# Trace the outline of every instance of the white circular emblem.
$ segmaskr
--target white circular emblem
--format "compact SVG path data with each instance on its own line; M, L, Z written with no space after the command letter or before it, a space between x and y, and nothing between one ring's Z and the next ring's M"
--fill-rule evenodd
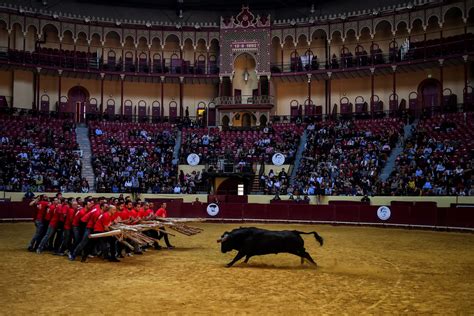
M385 221L389 219L391 215L391 211L389 207L385 206L380 206L377 211L377 215L379 219Z
M275 153L272 157L272 162L274 165L279 166L283 165L285 162L285 156L281 153Z
M192 166L194 166L198 165L200 161L200 158L197 154L193 153L192 153L187 156L187 163Z
M212 216L216 216L219 212L219 206L215 203L210 203L207 207L207 211L208 215Z

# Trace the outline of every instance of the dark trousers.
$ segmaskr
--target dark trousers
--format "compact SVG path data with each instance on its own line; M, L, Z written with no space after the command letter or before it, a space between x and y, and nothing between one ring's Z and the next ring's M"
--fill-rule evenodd
M72 231L73 237L73 241L72 250L73 250L78 246L81 241L84 234L85 228L85 223L82 223L78 226L73 226Z
M38 248L40 242L46 231L47 226L45 227L42 220L36 220L34 221L35 227L35 233L32 238L29 245L29 248L34 249Z
M39 252L40 251L43 251L47 245L54 234L56 230L56 228L49 226L48 227L48 228L38 247Z
M92 233L92 229L90 228L86 228L84 232L83 236L80 242L74 250L72 255L75 256L81 254L81 253L88 243L89 239L89 235Z
M54 235L52 239L51 237L50 243L51 241L51 248L54 249L52 250L57 252L59 249L62 243L63 237L63 228L64 224L63 222L59 222Z
M85 246L82 257L82 261L86 260L89 254L91 254L93 250L97 247L99 248L105 260L106 259L112 259L116 258L116 239L111 236L107 237L97 238L92 239L88 239L87 245ZM103 233L101 232L93 232L96 233Z
M163 237L165 242L165 243L167 247L172 247L172 246L169 241L168 234L160 231L159 233L158 231L158 238L156 239L161 240ZM159 229L163 230L165 231L167 230L163 227Z
M70 251L71 245L71 229L65 229L64 231L63 229L62 241L60 246L58 250L58 253L64 253L66 249L69 249Z

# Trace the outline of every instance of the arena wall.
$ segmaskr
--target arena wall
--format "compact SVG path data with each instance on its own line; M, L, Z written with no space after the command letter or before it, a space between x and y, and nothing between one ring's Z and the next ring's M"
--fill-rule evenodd
M384 196L370 196L371 204L376 206L387 205L394 201L399 202L433 202L439 207L448 207L452 204L467 204L474 205L474 196ZM208 200L208 195L204 194L185 194L181 195L169 194L140 194L141 199L159 199L182 200L185 202L193 202L197 196L202 203ZM327 205L331 202L338 201L357 202L361 200L361 196L323 196L319 202L315 196L310 196L310 204L315 205ZM269 204L274 197L271 195L249 195L245 197L249 203L258 204ZM85 197L89 196L96 197L118 197L117 193L64 193L63 197ZM19 202L23 200L25 193L19 192L0 192L0 198L11 200L13 202ZM44 194L52 197L56 193L38 193L35 195ZM288 196L279 196L284 201L288 200ZM130 195L128 192L123 195Z

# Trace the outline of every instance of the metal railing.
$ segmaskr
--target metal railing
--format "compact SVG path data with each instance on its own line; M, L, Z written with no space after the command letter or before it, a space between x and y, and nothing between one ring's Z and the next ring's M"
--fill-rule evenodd
M274 96L266 95L255 96L251 95L243 95L239 96L224 96L218 97L214 99L214 103L218 105L233 105L237 104L241 105L264 104L275 104L275 101Z
M360 67L368 67L388 64L407 63L417 61L422 61L427 59L448 57L458 55L466 54L474 51L474 38L469 37L464 39L438 43L433 45L424 45L424 42L411 44L413 45L407 52L402 54L399 49L391 49L389 53L385 53L380 50L369 52L349 52L338 56L334 55L330 59L319 58L314 54L310 62L304 62L298 58L292 62L275 62L271 64L271 73L308 72L320 70L327 70L348 69Z
M202 64L197 61L193 62L179 59L164 58L157 60L146 58L143 59L139 58L119 58L104 56L100 56L96 53L90 53L76 52L76 54L68 53L64 51L55 50L55 53L51 54L41 51L36 51L32 52L19 50L6 49L5 47L0 47L0 61L5 61L18 64L48 67L55 67L67 70L84 70L114 72L124 72L149 74L153 73L158 74L179 74L202 75L214 75L219 73L218 62Z

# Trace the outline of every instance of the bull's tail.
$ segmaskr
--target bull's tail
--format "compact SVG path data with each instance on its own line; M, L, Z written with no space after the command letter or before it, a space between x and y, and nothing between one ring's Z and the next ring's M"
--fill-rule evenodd
M309 232L295 231L296 233L301 234L313 234L315 238L319 243L322 247L323 246L324 240L317 232L313 231L314 232Z

